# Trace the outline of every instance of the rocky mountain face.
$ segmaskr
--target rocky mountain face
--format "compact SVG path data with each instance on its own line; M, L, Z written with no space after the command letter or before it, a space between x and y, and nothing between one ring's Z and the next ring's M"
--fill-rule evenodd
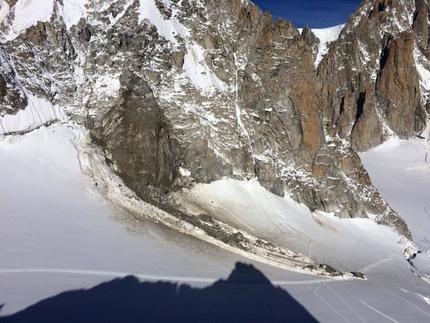
M417 65L426 71L428 51L428 5L426 1L365 1L353 16L316 71L314 66L316 38L308 28L301 34L292 24L282 20L273 21L272 16L248 1L236 0L113 0L107 1L89 0L73 3L63 0L39 1L0 1L0 109L2 116L20 113L37 99L65 112L68 120L84 126L110 166L139 197L174 214L182 214L170 197L170 192L227 177L242 180L257 178L263 187L280 196L288 195L312 209L332 212L341 217L374 217L378 223L389 225L410 238L406 224L384 201L373 186L355 150L363 150L379 144L392 132L404 139L419 133L427 126L426 93ZM58 116L33 118L42 124L56 122ZM35 2L40 10L33 16L29 14ZM13 133L3 125L3 136Z
M329 53L318 66L318 76L323 84L322 95L325 107L324 116L328 123L328 131L348 140L354 149L362 151L380 144L388 137L394 134L404 139L421 134L426 126L429 88L425 80L429 65L428 56L428 19L429 7L427 1L377 0L379 1L364 1L350 19L337 41L332 44Z

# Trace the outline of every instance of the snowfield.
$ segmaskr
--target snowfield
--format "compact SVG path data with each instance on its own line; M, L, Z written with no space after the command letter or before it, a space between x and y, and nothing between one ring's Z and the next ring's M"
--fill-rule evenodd
M285 290L320 322L395 322L428 321L430 317L430 286L416 275L417 271L403 257L404 241L388 228L378 226L368 219L340 220L329 214L311 214L307 208L287 198L282 199L263 190L257 183L226 180L199 186L187 193L190 211L197 208L191 197L198 193L203 204L210 203L216 211L224 207L223 220L238 226L246 226L250 232L294 248L319 262L327 263L345 270L362 270L368 279L342 280L318 277L275 268L246 258L150 221L132 217L105 199L94 185L94 181L82 172L78 149L83 134L78 126L70 122L40 128L24 135L6 136L0 143L0 182L2 186L0 220L0 304L4 304L0 315L4 316L16 313L42 300L65 291L94 287L100 283L131 274L143 281L167 281L201 288L209 286L217 280L227 278L237 262L251 263L275 285ZM420 268L428 267L428 259L423 252L417 259Z
M412 139L407 141L396 138L392 138L380 146L360 155L363 163L370 175L373 183L387 201L392 207L396 211L405 219L412 233L414 241L420 250L426 251L418 255L413 261L414 265L418 268L424 278L430 278L430 271L428 251L430 247L430 201L429 197L430 179L430 146L427 140L423 139Z

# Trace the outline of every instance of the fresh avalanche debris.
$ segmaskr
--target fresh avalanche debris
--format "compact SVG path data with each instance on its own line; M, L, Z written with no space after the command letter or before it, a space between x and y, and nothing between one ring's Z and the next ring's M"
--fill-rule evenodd
M86 126L115 171L142 198L146 198L142 182L166 190L227 177L243 179L257 177L266 189L282 196L287 191L294 199L305 203L310 207L345 217L364 217L370 209L378 221L391 225L407 236L407 227L378 196L366 179L358 158L353 151L340 150L324 141L324 123L319 95L308 97L308 92L318 90L318 82L308 48L293 25L281 20L275 23L249 1L237 2L237 8L230 3L207 2L204 6L199 1L185 2L143 0L89 1L55 1L51 13L2 45L2 65L8 89L4 110L14 114L18 109L18 98L27 93L51 102L54 109L61 108L70 119ZM323 31L320 37L330 41L341 27ZM14 18L11 12L0 27L6 33ZM255 13L255 22L249 25L247 11ZM179 168L187 169L190 174L182 177ZM55 120L58 113L54 111L49 119ZM2 131L10 134L16 128ZM40 117L42 123L52 122ZM324 190L328 184L335 189Z
M89 287L111 278L134 274L144 280L161 280L185 282L201 286L207 285L222 277L226 277L237 261L248 262L252 261L146 219L141 216L132 216L113 204L100 194L92 179L83 173L87 166L81 150L85 140L85 130L73 123L42 127L24 135L7 136L0 144L0 182L7 187L0 197L1 208L0 217L2 224L0 230L0 274L9 278L0 280L0 302L7 305L2 310L1 315L13 313L41 299L71 288ZM289 272L274 269L259 263L259 267L273 273L274 280L282 284ZM308 278L313 281L313 276L299 275L297 280ZM145 212L158 212L155 208L147 208ZM27 279L37 278L33 285ZM43 281L43 286L34 287Z

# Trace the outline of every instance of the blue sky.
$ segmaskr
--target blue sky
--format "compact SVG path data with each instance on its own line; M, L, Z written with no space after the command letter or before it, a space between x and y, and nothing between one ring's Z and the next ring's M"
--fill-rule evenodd
M297 28L302 28L307 24L312 28L320 28L329 27L341 24L346 23L349 17L361 3L361 0L251 0L256 4L264 11L270 11L276 20L278 16L288 21L292 21Z

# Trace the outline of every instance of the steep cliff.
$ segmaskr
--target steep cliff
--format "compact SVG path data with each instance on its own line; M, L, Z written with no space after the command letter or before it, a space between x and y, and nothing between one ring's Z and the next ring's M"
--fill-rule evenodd
M403 139L421 134L427 123L426 107L429 90L427 82L429 62L427 58L428 36L428 2L423 1L379 0L377 1L364 1L350 19L337 40L331 46L329 52L319 65L318 76L323 85L324 116L333 132L337 133L339 137L347 139L356 150L365 150L378 145L393 134Z
M1 59L0 98L2 115L17 113L32 104L36 97L54 111L62 110L70 120L86 127L94 143L100 147L108 164L141 198L182 217L177 205L169 198L170 192L227 177L244 180L256 177L264 188L280 196L288 195L314 210L332 212L341 217L367 217L372 213L378 223L389 225L410 238L410 234L405 223L385 202L374 188L358 156L346 139L351 140L352 147L362 149L382 142L387 127L405 138L424 128L425 116L414 58L414 37L405 29L391 37L378 34L385 29L384 6L376 5L369 18L377 29L374 40L368 31L362 31L363 37L369 37L368 55L355 33L357 19L352 19L319 67L315 73L312 35L305 41L293 25L283 20L272 21L272 17L250 2L241 0L201 1L118 0L69 2L60 0L7 2L0 0ZM36 118L32 121L44 124L61 119L54 112L51 117ZM363 59L376 63L362 71ZM352 54L339 57L344 45ZM377 43L380 53L372 54L371 49ZM381 72L374 75L371 69L377 65ZM351 37L351 44L341 42ZM367 8L365 3L358 13Z

